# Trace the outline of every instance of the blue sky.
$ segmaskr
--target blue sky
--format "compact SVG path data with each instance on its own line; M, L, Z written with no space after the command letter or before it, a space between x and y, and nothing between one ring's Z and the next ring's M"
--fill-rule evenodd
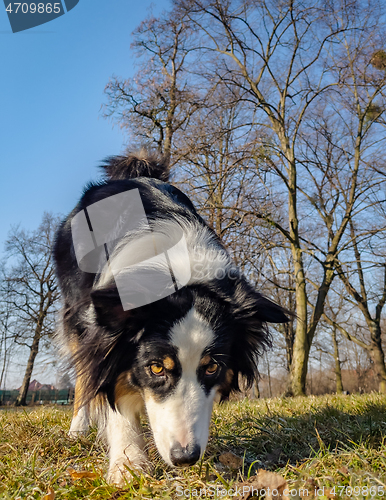
M0 7L0 184L0 255L10 227L16 224L32 229L38 226L44 211L65 214L71 210L79 197L85 183L98 177L97 165L107 156L121 152L125 143L125 134L117 127L113 128L111 122L101 117L101 106L106 100L102 90L112 74L128 77L134 74L136 61L130 50L131 33L148 14L151 4L155 14L170 6L169 0L163 0L153 3L149 0L80 0L79 4L68 13L48 23L26 31L13 34L2 1Z

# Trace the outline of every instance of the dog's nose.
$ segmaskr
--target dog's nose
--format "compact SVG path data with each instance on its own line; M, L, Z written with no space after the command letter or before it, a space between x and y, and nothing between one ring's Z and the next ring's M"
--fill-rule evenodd
M188 466L192 465L198 461L200 457L201 451L201 447L197 444L191 444L183 448L179 443L175 443L170 451L171 460L174 466Z

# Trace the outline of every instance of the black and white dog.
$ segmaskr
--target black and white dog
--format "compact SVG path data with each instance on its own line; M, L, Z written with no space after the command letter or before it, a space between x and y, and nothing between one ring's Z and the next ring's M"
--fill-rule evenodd
M98 419L108 443L110 463L108 478L111 482L121 483L128 467L149 471L139 419L140 412L146 412L158 451L168 465L183 466L194 464L203 455L207 442L213 401L227 398L230 392L239 390L239 376L244 377L250 385L257 374L257 356L269 342L266 322L279 323L288 321L285 311L253 289L237 268L218 238L197 213L191 201L178 189L167 183L169 175L168 167L157 157L143 151L137 154L112 158L104 165L106 180L87 187L80 201L58 230L54 250L57 273L63 296L63 305L59 339L66 348L77 374L74 411L70 434L85 433L92 419Z

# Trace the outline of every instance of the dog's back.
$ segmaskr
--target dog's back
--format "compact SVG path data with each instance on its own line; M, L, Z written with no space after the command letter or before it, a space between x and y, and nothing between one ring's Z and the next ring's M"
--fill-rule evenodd
M189 198L176 188L168 183L169 175L169 168L166 162L154 154L149 154L143 150L136 154L131 154L125 157L121 156L109 158L102 167L106 178L101 182L88 184L78 204L61 225L57 233L53 250L57 273L66 308L70 307L74 311L77 307L84 308L89 300L89 294L97 273L82 272L77 261L71 229L71 222L75 216L86 208L102 200L131 190L138 189L147 216L150 222L163 217L181 217L189 220L198 219L202 225L206 224L198 215Z

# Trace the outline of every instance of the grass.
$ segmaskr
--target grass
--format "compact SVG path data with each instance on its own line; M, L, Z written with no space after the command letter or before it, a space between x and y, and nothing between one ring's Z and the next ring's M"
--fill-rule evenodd
M71 416L71 409L58 407L29 408L25 410L0 410L0 499L99 499L104 500L197 498L200 489L206 488L206 498L216 498L213 488L208 490L208 485L217 485L221 491L217 498L227 498L225 491L254 475L258 469L265 469L281 475L287 482L289 489L297 489L307 486L311 493L318 491L317 498L386 498L386 397L374 393L369 395L335 396L232 402L216 407L213 415L210 439L204 461L189 469L177 470L168 469L157 457L152 446L150 452L155 463L155 472L152 477L136 476L123 490L107 484L104 477L107 467L107 460L103 444L96 439L96 431L92 430L88 437L73 441L67 437ZM219 463L219 456L230 451L242 458L242 464L236 471Z

